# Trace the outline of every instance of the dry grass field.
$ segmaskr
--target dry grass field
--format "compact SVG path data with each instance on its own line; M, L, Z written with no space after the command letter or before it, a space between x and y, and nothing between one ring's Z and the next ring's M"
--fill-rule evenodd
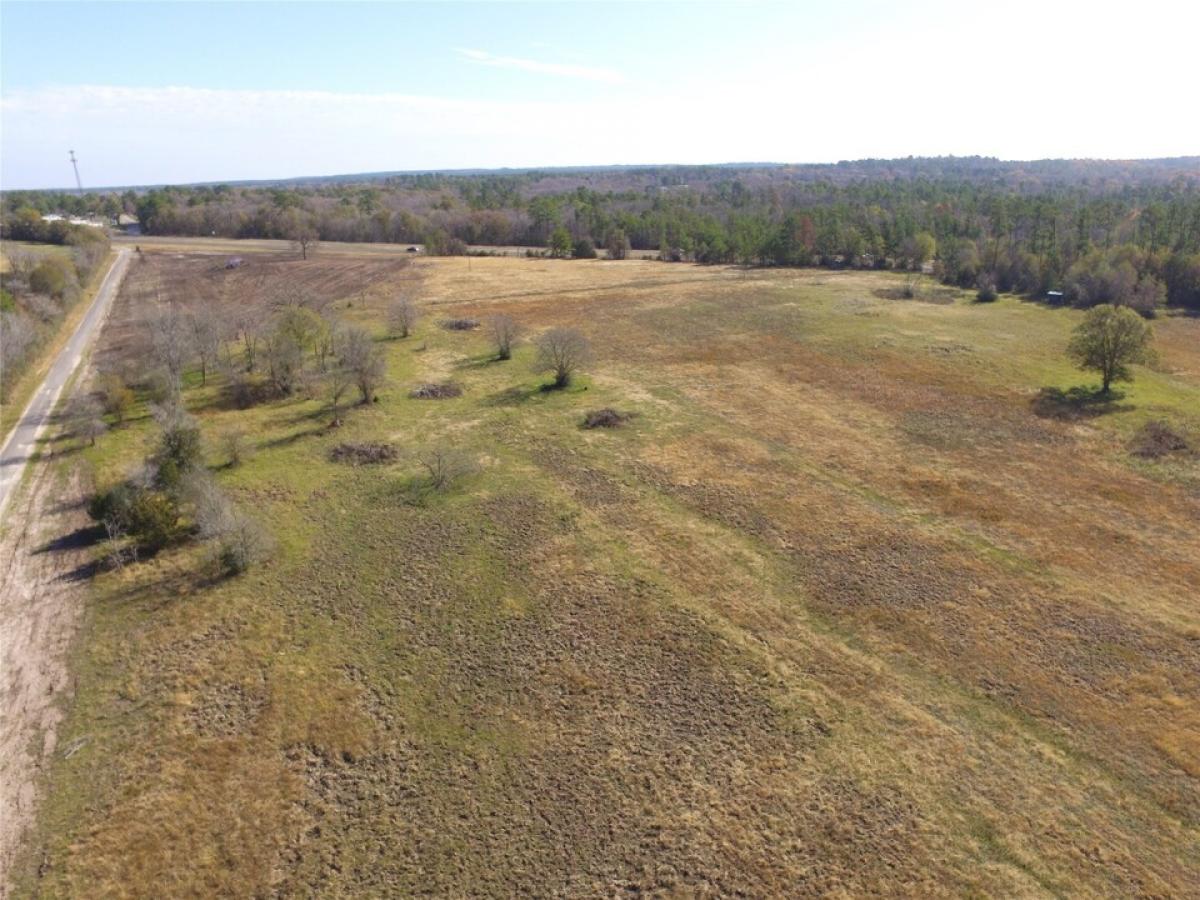
M1138 426L1162 418L1200 442L1200 318L1160 317L1155 324L1159 359L1107 406L1076 408L1038 393L1090 382L1061 352L1080 313L1006 299L984 305L931 285L922 300L897 300L898 275L515 259L399 261L332 253L304 262L266 254L229 273L215 256L149 252L131 273L96 361L108 368L139 354L140 316L162 296L234 310L284 296L318 297L378 333L388 353L389 385L332 431L320 401L294 398L237 410L222 403L220 381L189 377L186 401L200 420L217 480L273 534L271 562L235 579L209 579L193 542L97 577L78 650L76 699L63 725L36 841L18 878L18 894L34 896L938 896L1198 896L1200 870L1200 459L1185 453L1148 461L1129 453ZM569 390L544 391L527 342L506 362L491 361L485 334L440 329L439 319L509 312L533 334L552 325L576 326L591 338L596 359ZM103 487L147 454L154 428L143 415L79 452ZM477 464L449 493L413 499L416 453L431 446L454 448ZM424 316L412 338L384 340L382 302L400 280L419 283ZM397 461L358 468L330 461L331 448L348 440L393 442ZM224 469L216 436L233 427L250 433L257 453L240 467ZM581 429L584 413L606 406L636 415L619 429ZM448 379L465 388L458 399L410 399L412 386Z

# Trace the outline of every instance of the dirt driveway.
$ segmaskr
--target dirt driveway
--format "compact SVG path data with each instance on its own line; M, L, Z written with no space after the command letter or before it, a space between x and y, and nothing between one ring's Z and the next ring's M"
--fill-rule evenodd
M34 462L29 483L13 498L8 510L12 524L0 537L0 571L5 573L0 586L0 753L0 897L7 896L10 871L25 831L33 820L41 768L57 749L57 729L72 691L67 666L68 652L83 610L85 583L81 580L88 561L85 538L91 524L84 509L82 483L76 472L63 479L45 461Z

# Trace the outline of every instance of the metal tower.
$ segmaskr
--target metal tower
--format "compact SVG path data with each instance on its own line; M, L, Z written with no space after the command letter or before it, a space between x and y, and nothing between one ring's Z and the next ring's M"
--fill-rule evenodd
M77 162L75 155L74 150L70 150L69 155L74 171L77 188L79 195L82 196L83 192L82 185L78 169Z

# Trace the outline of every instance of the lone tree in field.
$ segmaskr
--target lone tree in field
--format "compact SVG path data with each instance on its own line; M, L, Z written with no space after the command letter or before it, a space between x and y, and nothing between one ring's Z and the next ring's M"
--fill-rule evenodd
M564 226L558 226L551 232L548 242L548 248L552 257L557 258L570 258L572 250L572 242L570 233Z
M419 317L419 313L415 303L407 295L401 295L393 300L388 309L388 327L391 334L399 338L407 338L412 331Z
M1076 328L1067 349L1068 354L1082 369L1099 371L1102 381L1102 392L1107 394L1113 381L1129 381L1133 378L1128 365L1149 362L1153 354L1150 346L1152 331L1150 325L1131 309L1104 304L1095 307L1086 313L1083 321Z
M495 347L498 360L511 360L513 346L519 338L521 330L520 325L510 316L506 314L499 314L488 317L487 327L493 343Z
M359 390L361 403L366 404L370 402L378 386L382 383L386 370L386 363L382 352L366 329L354 325L343 332L339 360L340 366L349 372Z
M306 260L309 254L315 251L319 243L319 235L316 227L312 220L297 214L288 223L286 233L287 237L291 242L293 249L301 253L302 259Z
M418 453L418 460L426 473L426 482L431 489L440 492L447 492L461 479L473 473L476 469L476 461L462 451L444 447L432 447Z
M586 364L590 358L590 346L586 338L576 330L568 328L552 328L542 334L537 340L537 354L535 370L539 372L552 372L554 376L554 388L562 388L568 386L580 367Z

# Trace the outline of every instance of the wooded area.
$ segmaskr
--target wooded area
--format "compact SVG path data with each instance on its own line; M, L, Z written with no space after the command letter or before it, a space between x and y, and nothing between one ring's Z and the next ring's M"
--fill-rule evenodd
M7 232L18 238L37 221L34 213L53 211L114 216L123 211L137 215L146 234L295 239L304 234L328 241L421 243L435 256L466 253L469 245L520 245L546 247L555 256L587 257L595 246L620 259L627 248L658 251L663 260L768 265L919 269L928 262L947 284L1041 296L1054 289L1079 306L1114 301L1146 310L1163 303L1200 309L1200 157L1143 161L1071 161L1010 162L974 157L863 161L839 164L613 168L510 172L367 175L266 184L208 185L74 195L50 192L12 192L3 197Z

